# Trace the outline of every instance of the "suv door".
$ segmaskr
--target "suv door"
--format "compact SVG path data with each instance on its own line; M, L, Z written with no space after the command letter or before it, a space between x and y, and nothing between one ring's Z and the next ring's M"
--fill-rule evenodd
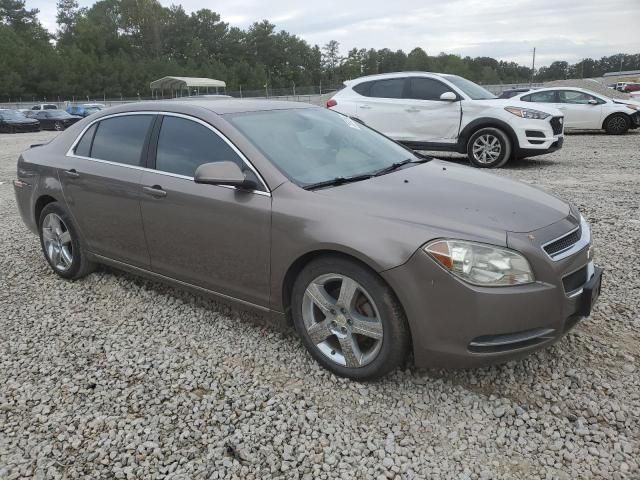
M146 144L155 116L150 114L138 115L128 114L103 119L89 127L64 158L60 167L59 176L66 201L87 245L90 252L142 268L149 268L149 260L140 211L140 183L142 159L146 157Z
M154 133L157 139L150 151L148 166L156 171L145 170L142 177L143 193L141 209L151 261L151 267L154 272L225 295L268 308L269 303L271 197L264 184L238 150L212 127L197 119L166 114ZM197 184L193 180L194 172L199 165L217 161L234 161L261 186L257 191L239 190L233 187Z
M590 129L598 129L602 128L602 105L603 101L593 96L583 92L572 90L558 90L559 103L555 106L564 112L565 118L565 128Z
M358 100L357 117L367 125L396 140L410 140L406 128L407 115L405 111L407 107L404 103L403 97L406 84L406 78L402 77L367 82L357 85L354 90L364 96Z
M425 77L409 77L408 86L403 103L405 115L405 128L410 140L420 142L455 143L458 137L462 112L460 101L444 101L439 98L444 93L449 92L456 93L448 85L436 79Z

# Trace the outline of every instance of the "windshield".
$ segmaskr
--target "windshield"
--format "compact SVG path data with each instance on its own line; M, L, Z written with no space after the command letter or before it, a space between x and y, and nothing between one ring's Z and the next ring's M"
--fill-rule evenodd
M15 111L0 111L0 119L5 120L25 120L26 118L22 113Z
M48 118L68 118L72 115L68 114L66 111L51 111L47 114Z
M493 99L498 98L493 94L479 85L464 78L454 75L443 75L443 77L458 88L470 98L474 100Z
M289 178L300 186L306 186L339 178L345 178L375 173L396 163L409 159L418 159L410 151L348 117L329 110L317 108L261 111L232 114L224 116L239 130L278 168Z

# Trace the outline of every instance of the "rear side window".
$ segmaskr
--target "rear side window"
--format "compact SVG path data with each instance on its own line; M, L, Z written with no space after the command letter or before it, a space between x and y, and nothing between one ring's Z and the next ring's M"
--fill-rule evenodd
M537 92L521 97L521 100L526 102L549 103L557 103L556 96L556 91L544 91L542 92Z
M405 78L396 78L392 79L380 80L374 82L371 86L368 96L380 98L402 98L404 89L405 82Z
M131 115L106 119L99 122L91 150L91 157L124 164L137 166L141 165L141 157L147 134L153 118L153 115Z
M440 96L444 93L452 91L449 87L440 81L428 78L410 78L409 80L410 86L407 98L425 100L440 100Z
M93 139L97 126L97 124L94 124L87 130L80 140L76 146L75 150L75 154L81 156L90 157L91 151L91 146Z
M353 87L353 90L360 94L361 95L365 96L369 96L370 89L371 85L375 82L370 81L368 82L364 82L357 85Z
M193 177L196 169L202 164L220 161L232 161L239 165L242 170L246 167L243 161L229 145L218 135L206 127L196 122L179 117L165 116L163 120L159 135L156 158L156 169L165 172Z

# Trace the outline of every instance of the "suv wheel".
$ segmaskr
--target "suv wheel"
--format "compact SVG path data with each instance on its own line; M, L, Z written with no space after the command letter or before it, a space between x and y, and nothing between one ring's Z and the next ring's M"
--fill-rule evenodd
M309 263L301 272L295 282L292 294L292 314L295 327L305 346L316 361L337 375L359 380L368 380L380 377L400 366L409 352L409 331L402 308L390 288L373 272L357 263L341 257L324 257Z
M53 202L46 205L41 212L38 225L42 249L46 259L56 274L66 279L78 279L88 274L94 269L95 265L88 260L87 255L81 244L78 232L67 211L57 202Z
M627 116L623 114L614 114L609 117L605 122L604 126L607 133L611 135L620 135L624 134L628 131L629 127L629 120Z
M487 127L479 130L470 137L467 144L467 154L470 161L474 166L481 168L495 168L503 166L510 158L512 148L510 139L502 130L491 127Z

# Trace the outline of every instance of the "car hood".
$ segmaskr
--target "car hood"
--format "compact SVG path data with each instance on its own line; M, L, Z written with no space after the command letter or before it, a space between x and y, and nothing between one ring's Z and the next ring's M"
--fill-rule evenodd
M389 174L358 182L316 191L321 195L330 197L342 208L360 208L372 216L434 228L451 232L456 232L488 238L506 238L506 232L528 232L547 226L564 218L570 213L570 206L563 201L532 186L471 168L437 160L433 160L427 163L406 168Z
M23 119L16 119L4 120L4 122L8 124L19 125L31 124L40 123L36 120L31 118L25 118Z
M563 112L558 109L551 106L540 103L528 102L521 101L514 97L514 98L505 99L495 98L497 99L479 100L473 102L477 104L489 107L513 107L533 109L547 113L554 116L563 116Z

